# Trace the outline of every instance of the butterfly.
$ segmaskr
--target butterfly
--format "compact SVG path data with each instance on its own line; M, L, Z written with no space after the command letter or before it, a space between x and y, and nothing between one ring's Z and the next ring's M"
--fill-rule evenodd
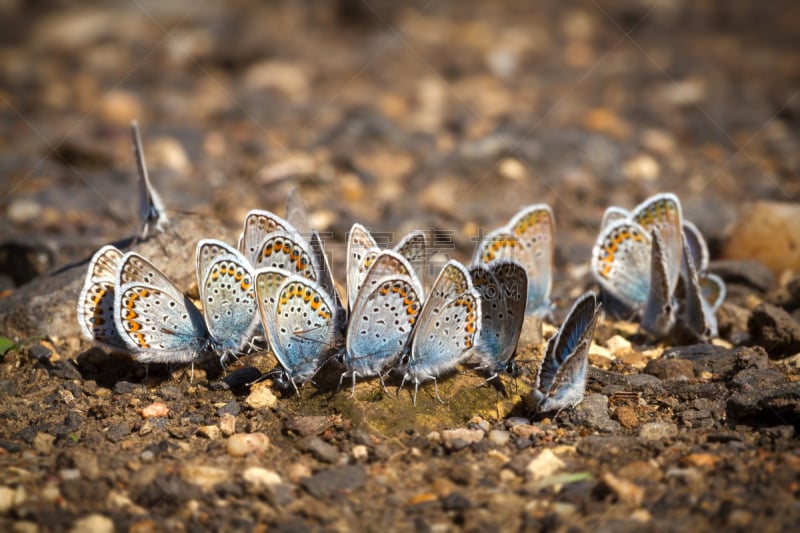
M377 257L381 250L371 233L361 224L356 223L352 227L348 235L346 266L347 284L347 295L348 309L352 312L361 286L372 264ZM412 267L414 272L421 273L426 259L427 247L427 241L424 231L413 231L406 236L392 249L405 258Z
M684 220L683 231L685 243L692 263L697 274L699 287L703 298L713 312L717 311L726 297L726 285L720 277L708 271L710 260L710 255L706 241L699 229L691 221Z
M228 356L241 353L249 343L260 322L254 288L254 279L250 263L238 250L217 239L204 239L199 241L196 250L196 267L200 299L202 303L205 322L209 335L210 346L221 358L223 363Z
M436 381L438 377L452 370L460 363L470 356L470 351L475 345L481 330L481 301L480 294L473 286L469 272L461 263L451 259L444 267L437 278L414 324L407 350L405 371L398 393L407 381L413 382L415 386L413 400L415 406L419 384L433 379L437 399L441 402Z
M141 238L146 240L152 228L159 232L163 232L169 222L163 202L149 178L145 161L142 143L138 123L132 120L131 127L133 142L133 150L137 165L139 177L138 185L139 193L139 215L141 226Z
M209 347L209 338L203 315L170 279L144 257L134 252L128 252L122 258L116 274L115 283L114 318L118 332L136 360L140 362L192 362Z
M576 405L582 401L585 391L588 360L588 352L594 333L600 307L594 292L587 292L576 300L559 330L548 342L543 360L539 368L531 396L536 412L558 411Z
M85 281L79 296L77 309L78 321L84 336L99 345L115 350L122 350L127 351L128 347L118 332L114 317L114 301L116 272L123 256L122 252L113 246L109 245L103 247L94 254L89 264Z
M278 268L269 267L257 270L255 278L256 295L262 324L267 334L270 346L283 369L285 378L297 392L298 385L312 379L336 348L338 332L341 328L341 317L336 315L336 307L329 295L314 281Z
M491 263L472 266L469 271L475 288L481 296L481 328L472 359L477 361L479 369L489 373L487 381L495 378L502 372L514 373L513 360L525 317L527 290L527 274L525 268L514 260L496 260Z
M357 296L348 324L343 359L346 369L341 378L352 377L353 395L357 377L379 376L383 386L383 373L399 361L422 307L422 286L409 262L402 255L390 250L383 250L378 255L368 271Z
M681 324L684 329L684 333L688 332L690 340L700 342L707 342L711 339L718 336L718 325L715 314L725 297L725 284L721 279L711 273L699 272L699 268L707 268L708 262L708 252L703 238L699 231L691 235L692 229L684 232L684 254L682 263L681 278L683 282L683 295L679 302Z
M601 285L611 296L639 314L643 329L655 337L663 337L673 328L675 316L673 299L681 269L682 245L682 211L678 198L669 192L650 197L630 212L618 207L609 207L604 214L601 231L593 249L592 258L592 270Z
M287 232L293 239L297 238L298 233L289 222L269 211L261 210L251 210L246 215L242 232L239 238L237 247L240 252L255 266L262 249L265 239L276 232L281 231Z
M664 245L662 249L667 266L667 273L670 292L674 292L677 285L681 266L683 217L679 199L673 193L661 193L649 197L630 212L622 208L614 206L609 207L604 214L601 226L601 233L610 224L615 221L624 220L640 225L649 235L654 228L658 229Z
M543 203L522 208L506 225L491 232L483 238L476 248L473 257L473 264L489 263L498 259L515 259L526 269L528 278L528 288L526 310L528 314L544 315L550 312L550 294L552 282L555 224L554 216L551 208Z

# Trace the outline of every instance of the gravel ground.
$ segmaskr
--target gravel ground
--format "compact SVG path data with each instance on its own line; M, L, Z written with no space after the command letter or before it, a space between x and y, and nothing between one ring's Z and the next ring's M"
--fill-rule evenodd
M659 2L619 0L522 5L515 2L420 2L198 3L162 0L129 2L0 2L0 334L17 342L0 357L0 528L5 531L458 530L788 530L800 527L800 379L800 207L800 50L797 33L800 11L794 2ZM375 231L385 244L412 229L427 229L442 257L469 258L476 239L529 203L549 203L557 220L553 318L543 329L548 338L578 295L595 286L587 265L603 212L610 203L629 208L656 192L673 191L710 243L713 270L728 282L728 298L718 313L721 337L710 344L647 343L631 323L604 318L597 328L585 400L554 418L532 416L525 399L544 347L536 324L526 324L517 357L528 374L506 383L507 397L467 369L439 383L444 406L424 386L414 409L409 392L385 396L375 380L358 384L354 397L336 387L340 370L332 367L296 396L283 397L269 382L247 385L276 364L269 351L245 356L224 369L211 360L191 367L143 366L90 346L80 335L74 309L88 256L109 241L143 252L192 293L194 245L205 236L233 242L247 210L259 207L282 213L287 193L299 186L316 227L323 232L338 281L343 284L345 234L355 220ZM171 228L147 242L136 242L135 177L128 126L139 119L151 175L169 208Z

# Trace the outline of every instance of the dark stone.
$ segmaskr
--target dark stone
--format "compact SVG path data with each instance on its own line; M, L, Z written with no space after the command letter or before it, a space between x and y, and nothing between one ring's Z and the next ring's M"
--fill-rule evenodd
M669 380L662 381L660 385L668 395L672 396L683 402L688 402L698 398L708 398L714 400L719 400L727 398L728 394L728 390L724 384L719 382L705 383L695 383L684 380Z
M449 494L441 500L443 511L452 511L461 512L469 509L472 505L470 500L462 494L454 491Z
M13 396L17 396L19 392L19 388L17 382L12 380L0 380L0 393L4 393Z
M28 354L31 358L35 360L43 363L48 361L52 355L52 350L46 347L39 344L30 346L28 350Z
M6 452L13 453L19 453L22 449L19 444L9 441L0 441L0 448L4 449Z
M177 387L173 385L162 385L157 392L159 397L165 400L174 400L179 399L182 395L182 391Z
M235 416L241 412L241 407L235 399L228 402L224 405L216 410L216 415L221 417L226 414L229 414Z
M202 489L181 479L177 473L159 473L151 482L136 486L132 485L130 490L132 498L136 503L146 508L168 508L180 505L190 499L202 499Z
M293 502L295 498L294 490L294 486L284 483L268 486L267 493L268 500L274 507L283 507Z
M685 360L690 361L695 375L709 373L718 378L728 378L738 371L745 368L763 368L768 366L768 358L764 350L759 347L740 347L729 349L709 344L695 344L697 345L673 347L665 351L662 359Z
M284 427L286 431L302 436L319 435L334 425L334 418L327 416L296 416L285 420Z
M244 393L248 387L262 378L262 373L256 368L251 366L247 366L235 370L226 375L220 380L211 383L210 390L231 390Z
M763 346L771 357L780 359L800 352L800 325L794 320L790 314L781 308L767 303L761 303L753 311L748 322L748 329L754 342Z
M335 467L320 471L309 477L304 478L300 481L300 485L309 493L316 498L326 498L338 493L359 489L363 486L367 479L365 468L361 465L347 465L345 466Z
M733 421L748 422L755 426L768 426L792 424L796 427L800 427L800 382L792 382L764 388L736 392L727 401L728 415Z
M634 460L646 460L652 457L652 452L638 439L634 437L608 435L588 435L579 442L577 448L578 453L592 458L608 466L612 464L626 464Z
M120 422L109 427L104 436L110 441L115 443L118 442L131 433L131 429L130 425L125 422Z
M678 358L671 358L663 357L649 362L645 368L643 373L651 375L663 380L680 378L691 379L695 377L694 369L692 362L686 359Z
M767 368L763 369L745 369L736 374L731 382L742 391L749 391L759 389L764 389L782 384L786 381L784 374L778 370L773 368Z
M300 442L300 447L305 451L312 454L317 460L328 463L335 463L338 461L340 454L338 449L334 446L328 443L316 436L312 436L305 439Z
M62 495L68 500L76 504L86 501L103 501L106 499L109 489L105 483L86 479L63 480L60 489Z
M763 263L753 260L718 260L710 262L709 271L719 276L727 283L740 283L748 285L762 292L767 292L775 283L775 279L772 273Z
M134 383L123 381L119 381L114 385L113 392L116 394L132 394L139 390L140 386Z
M575 409L575 414L578 422L590 429L606 432L611 432L620 430L621 426L618 422L610 418L608 410L608 398L601 394L588 394L583 400Z

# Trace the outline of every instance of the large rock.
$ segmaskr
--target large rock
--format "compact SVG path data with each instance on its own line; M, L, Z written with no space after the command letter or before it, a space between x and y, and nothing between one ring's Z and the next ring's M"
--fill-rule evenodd
M14 291L10 296L0 300L0 330L4 336L22 338L40 334L54 340L70 338L82 338L76 312L77 300L85 278L89 257L86 260L49 276L38 278ZM196 279L195 268L195 249L197 241L203 238L217 238L233 244L234 232L223 227L219 222L198 216L188 215L174 218L166 231L143 242L135 243L122 251L136 251L149 259L182 289L187 290Z

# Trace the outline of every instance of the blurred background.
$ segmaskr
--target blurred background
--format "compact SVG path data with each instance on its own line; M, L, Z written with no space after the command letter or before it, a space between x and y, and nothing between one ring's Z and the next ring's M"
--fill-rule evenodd
M655 192L673 191L681 197L685 213L708 236L714 257L752 256L765 248L782 253L762 260L776 271L800 267L798 200L800 196L800 4L793 1L600 0L555 2L414 1L356 0L285 2L171 0L81 1L0 0L0 271L5 289L87 255L105 243L138 233L136 175L128 124L140 121L150 175L173 216L198 216L220 221L219 237L233 241L249 208L271 209L281 215L288 190L299 186L312 214L312 223L325 233L336 271L341 274L346 232L355 220L395 238L412 229L432 229L442 237L437 245L463 260L469 258L476 236L502 224L525 204L545 202L554 207L558 226L557 261L560 277L583 275L603 211L610 203L629 208ZM765 215L763 238L745 233Z

